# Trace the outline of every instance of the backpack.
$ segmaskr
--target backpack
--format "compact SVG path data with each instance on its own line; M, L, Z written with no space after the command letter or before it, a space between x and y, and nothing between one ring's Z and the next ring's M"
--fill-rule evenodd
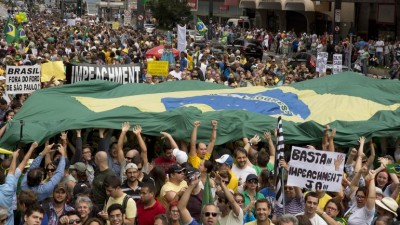
M123 200L122 206L124 209L125 210L126 210L127 204L129 199L131 199L135 201L130 195L125 195L124 199ZM105 206L106 204L107 206L107 203L110 197L108 196L106 200Z

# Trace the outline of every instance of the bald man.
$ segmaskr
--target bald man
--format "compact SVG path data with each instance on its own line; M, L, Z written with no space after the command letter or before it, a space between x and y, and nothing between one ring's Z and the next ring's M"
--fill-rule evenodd
M98 208L99 209L103 209L105 201L107 197L106 191L104 187L103 186L104 181L108 176L115 175L113 171L109 168L107 158L107 153L104 151L100 151L96 153L95 158L95 165L96 163L98 169L95 171L94 178L92 185L93 202Z

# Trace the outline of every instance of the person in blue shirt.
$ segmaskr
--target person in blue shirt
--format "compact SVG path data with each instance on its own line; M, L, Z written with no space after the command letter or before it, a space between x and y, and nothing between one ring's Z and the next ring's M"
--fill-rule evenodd
M181 72L186 68L188 67L188 61L186 57L186 53L185 52L181 52L180 55L180 70Z
M52 193L55 186L62 180L64 173L66 162L66 153L64 148L61 144L56 146L56 150L60 152L61 156L55 172L51 178L47 182L41 183L44 177L44 173L40 166L41 162L45 155L49 154L50 150L53 148L54 144L47 144L44 149L33 161L30 167L27 172L24 176L22 181L21 188L23 190L30 189L37 193L38 197L38 201L41 202L47 198L51 196Z
M37 146L37 142L34 142L26 153L21 163L16 167L16 161L19 155L20 150L17 150L12 153L12 160L9 168L8 173L5 179L5 183L0 185L0 206L8 209L6 225L14 225L13 210L13 199L16 194L18 180L22 172L21 172L24 168L32 153Z

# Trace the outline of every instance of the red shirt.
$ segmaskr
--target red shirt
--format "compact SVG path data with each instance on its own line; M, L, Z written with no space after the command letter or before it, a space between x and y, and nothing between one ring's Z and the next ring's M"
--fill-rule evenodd
M157 158L154 161L154 163L155 165L164 167L164 168L167 173L168 168L172 165L177 163L176 162L175 160L170 160L165 158L161 156Z
M155 204L151 207L145 209L143 204L140 202L137 207L137 225L154 225L154 218L156 215L163 214L166 212L165 208L160 204L158 200L155 200Z

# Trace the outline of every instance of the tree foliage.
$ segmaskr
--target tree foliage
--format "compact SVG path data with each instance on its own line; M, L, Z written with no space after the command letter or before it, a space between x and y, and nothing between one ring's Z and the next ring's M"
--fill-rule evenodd
M152 12L153 17L157 19L159 27L166 28L170 29L174 27L178 24L185 24L191 20L192 18L191 12L186 0L151 0L146 3L150 8Z

